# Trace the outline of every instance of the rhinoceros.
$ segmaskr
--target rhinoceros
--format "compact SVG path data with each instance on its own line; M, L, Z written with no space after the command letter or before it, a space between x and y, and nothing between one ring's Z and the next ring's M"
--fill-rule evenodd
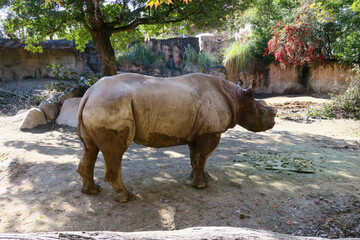
M206 160L219 144L221 134L238 124L246 129L254 132L265 131L273 127L276 113L276 109L268 105L262 100L254 100L255 81L247 90L231 82L214 76L198 73L169 78L160 78L130 73L125 73L119 75L103 78L87 90L80 103L78 113L78 134L83 143L83 154L77 170L81 176L83 184L82 193L95 194L101 190L100 186L94 183L94 167L99 150L103 153L105 165L104 181L109 183L115 191L115 201L124 202L134 199L134 195L127 191L123 183L121 173L121 164L123 155L132 142L142 145L157 148L188 144L192 169L192 183L197 188L204 188L209 186L208 175L204 170Z

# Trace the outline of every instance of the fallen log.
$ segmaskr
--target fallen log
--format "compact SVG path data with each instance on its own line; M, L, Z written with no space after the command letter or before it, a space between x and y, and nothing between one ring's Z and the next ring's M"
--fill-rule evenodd
M80 232L58 232L36 233L13 234L7 233L0 233L0 239L21 240L33 240L31 239L42 240L67 239L72 240L82 239L89 240L119 239L124 240L132 240L136 239L149 240L166 240L164 239L179 240L187 239L194 240L203 240L212 239L231 240L266 239L271 240L286 239L306 240L304 239L323 240L326 238L293 236L262 230L257 230L244 228L222 227L195 227L181 230L169 231L155 231L133 232L128 232L92 231L88 232L84 231Z

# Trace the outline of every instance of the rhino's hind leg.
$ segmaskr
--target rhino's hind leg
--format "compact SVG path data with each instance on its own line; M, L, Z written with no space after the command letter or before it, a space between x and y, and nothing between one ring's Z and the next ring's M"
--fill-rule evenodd
M122 131L106 130L102 129L98 132L97 137L97 142L99 142L99 146L104 156L105 166L105 172L104 181L109 183L115 191L115 200L122 203L133 200L135 199L134 195L127 190L122 180L122 173L121 175L122 168L121 164L123 155L132 141L134 135L130 133L130 129L127 127Z
M189 144L191 163L193 169L191 174L193 181L193 186L200 189L210 186L208 180L208 172L204 171L206 162L207 159L210 155L215 149L219 143L221 134L219 133L212 134L206 134L196 137L195 142Z
M82 192L86 194L96 194L101 191L101 187L98 185L94 183L94 170L95 164L99 150L99 149L93 140L84 138L84 143L85 141L86 146L83 147L83 152L81 160L78 166L77 171L81 176L83 184L81 191Z

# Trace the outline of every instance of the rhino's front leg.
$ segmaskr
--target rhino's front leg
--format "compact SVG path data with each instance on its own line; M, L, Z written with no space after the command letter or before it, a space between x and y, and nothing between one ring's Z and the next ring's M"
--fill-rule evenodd
M197 188L204 188L210 186L208 180L208 174L204 170L207 159L210 155L215 149L219 143L221 135L220 133L212 133L208 134L201 135L196 137L194 142L189 144L191 163L193 170L191 175L193 180L193 185Z

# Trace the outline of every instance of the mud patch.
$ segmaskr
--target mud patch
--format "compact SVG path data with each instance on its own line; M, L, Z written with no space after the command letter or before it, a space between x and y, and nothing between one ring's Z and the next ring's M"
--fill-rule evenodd
M311 123L315 121L315 119L308 116L307 116L306 112L311 108L319 108L323 104L310 101L287 101L289 102L276 103L270 104L278 108L278 112L277 117L279 117L285 120L293 121L301 123Z
M278 103L274 103L273 105L278 108L281 109L285 109L290 110L288 109L295 110L305 109L308 108L310 106L320 106L321 104L309 101L288 101L290 102Z

